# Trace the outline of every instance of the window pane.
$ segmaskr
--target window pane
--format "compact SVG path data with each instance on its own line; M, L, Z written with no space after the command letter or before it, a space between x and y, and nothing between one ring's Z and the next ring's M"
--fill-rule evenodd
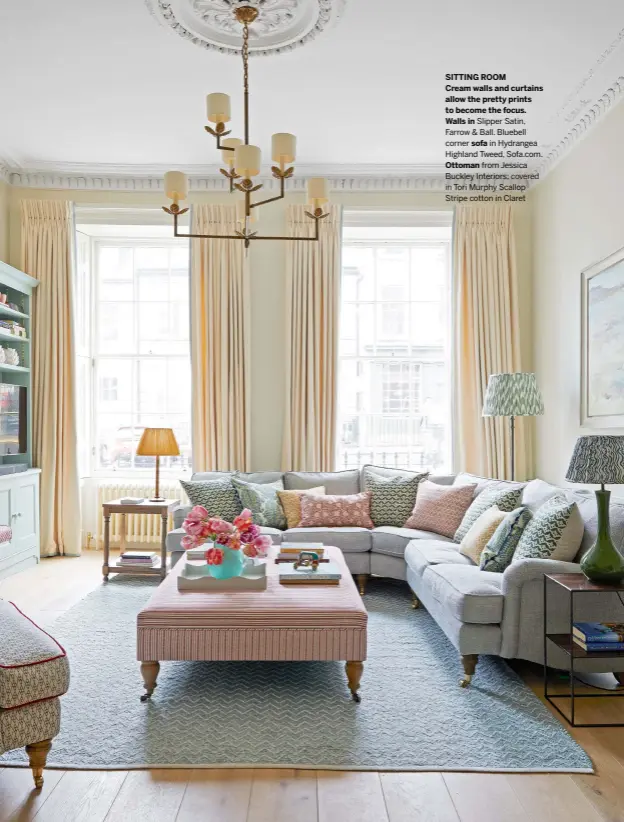
M97 468L117 471L154 470L154 457L136 456L136 448L145 427L173 427L182 452L180 457L162 458L160 467L177 471L190 466L190 423L191 413L189 326L189 246L185 243L156 245L138 242L134 245L126 240L115 246L111 243L97 246L98 288L96 310L98 331L93 399L95 411L95 463Z
M401 229L395 228L391 240L384 237L376 241L373 227L370 240L344 241L340 340L339 397L339 441L337 458L338 468L361 466L368 462L387 466L444 471L450 469L450 454L449 279L450 231L448 241L425 242L401 238Z

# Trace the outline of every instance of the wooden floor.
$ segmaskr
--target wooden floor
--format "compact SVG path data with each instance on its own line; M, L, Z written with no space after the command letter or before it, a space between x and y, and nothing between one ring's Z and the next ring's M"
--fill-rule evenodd
M182 822L205 820L212 822L454 822L601 822L624 822L624 729L576 729L572 733L593 759L597 775L433 773L390 773L269 770L154 770L123 772L47 771L43 791L34 792L29 769L0 768L0 822L18 822L35 819L39 822ZM101 554L89 552L79 559L49 559L32 569L0 582L0 597L13 601L44 628L100 583ZM539 692L539 671L524 665L520 671L529 685Z

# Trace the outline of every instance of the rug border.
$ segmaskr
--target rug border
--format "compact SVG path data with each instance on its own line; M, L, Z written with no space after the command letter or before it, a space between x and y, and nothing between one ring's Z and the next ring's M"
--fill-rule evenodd
M432 773L507 773L546 774L550 773L595 774L595 768L574 768L570 767L560 768L545 767L511 768L466 768L419 766L408 768L384 768L364 766L309 765L278 763L280 764L173 764L142 764L93 766L55 764L47 765L45 770L100 771L124 771L169 769L174 770L196 770L200 769L211 770L259 770L266 769L281 770L314 770L346 772L409 773L427 772ZM28 763L9 762L5 763L0 760L0 768L31 768Z

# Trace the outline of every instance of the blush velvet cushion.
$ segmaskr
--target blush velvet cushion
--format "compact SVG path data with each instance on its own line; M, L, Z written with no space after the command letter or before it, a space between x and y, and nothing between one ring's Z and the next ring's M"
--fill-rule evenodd
M464 515L472 502L477 485L444 486L425 480L419 484L418 491L414 508L404 527L436 533L446 537L453 538L463 519Z
M359 527L373 529L374 525L370 514L371 492L362 492L357 494L347 495L330 495L320 496L308 494L301 495L301 516L300 527Z

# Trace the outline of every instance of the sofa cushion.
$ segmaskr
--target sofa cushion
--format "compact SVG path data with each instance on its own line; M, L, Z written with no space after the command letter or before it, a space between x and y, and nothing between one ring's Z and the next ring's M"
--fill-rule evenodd
M470 528L460 543L460 553L469 558L476 564L479 565L482 552L498 527L504 520L506 516L506 512L500 511L497 506L493 506L486 509Z
M191 480L211 480L236 475L245 481L260 484L271 483L283 479L283 473L278 471L245 472L227 471L229 472L212 471L210 472L199 472L192 475Z
M29 619L11 602L0 600L0 622L2 639L0 643L0 709L10 709L57 697L65 693L69 686L69 666L65 652L58 642Z
M533 514L547 501L551 498L562 494L564 490L539 479L534 479L525 486L522 497L522 505L527 506Z
M355 494L360 492L360 473L358 469L339 471L340 472L298 472L292 471L284 473L284 489L289 490L303 490L315 487L324 486L327 494L334 495Z
M365 528L357 527L304 527L300 528L289 529L282 534L282 542L320 542L325 545L339 547L343 553L363 553L371 551L371 531Z
M325 495L325 487L321 487L304 490L278 490L278 496L286 518L288 528L293 528L298 527L301 520L301 495L308 493L314 495Z
M251 510L254 524L281 529L285 529L287 525L286 517L277 494L278 490L283 490L283 482L281 478L274 482L268 483L254 483L243 480L237 475L231 480L240 498L243 508Z
M465 485L476 484L475 496L487 490L508 490L520 488L521 489L525 487L526 483L514 481L496 479L483 477L465 472L460 472L454 477L453 485Z
M433 532L448 537L453 537L461 523L464 515L473 500L475 485L467 485L459 487L438 485L426 480L420 484L414 508L404 527Z
M522 488L506 488L492 487L484 490L475 498L466 512L459 527L454 536L455 542L461 542L478 519L489 509L495 506L502 512L511 512L519 505L522 494Z
M434 539L415 539L410 541L405 550L405 560L411 571L421 576L430 565L445 564L472 566L472 562L466 557L460 554L456 543L450 540L446 541L439 538Z
M200 505L204 507L210 516L220 517L231 523L242 510L240 499L229 475L218 479L191 481L179 480L193 506Z
M511 563L524 559L548 559L572 562L579 550L583 536L584 524L576 502L571 502L562 495L551 498L536 511L522 533Z
M524 506L520 507L507 514L490 539L481 555L479 565L480 569L485 571L502 573L511 562L516 548L524 529L532 517L530 510Z
M383 526L372 531L372 552L394 556L404 557L405 550L410 541L415 539L432 540L454 543L450 538L445 537L429 532L413 529L388 526Z
M408 519L414 507L416 499L419 483L428 477L428 472L418 473L366 465L362 470L362 490L371 492L371 518L375 526L379 527L384 526L402 527Z
M301 498L301 527L347 527L352 526L372 529L374 525L370 517L370 508L371 496L370 492L361 492L357 494L345 495L316 495L304 494Z
M437 564L426 569L423 576L423 582L427 587L428 593L443 606L448 613L463 623L490 624L498 624L502 621L504 598L502 592L502 574L483 571L473 565L465 566L446 564Z

